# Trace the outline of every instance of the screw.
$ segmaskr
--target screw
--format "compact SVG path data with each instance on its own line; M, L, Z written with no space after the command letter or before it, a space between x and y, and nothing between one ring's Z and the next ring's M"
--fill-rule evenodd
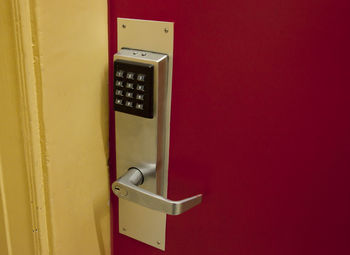
M124 24L122 24L122 28L126 28L126 25Z
M157 244L160 245L162 243L159 241L157 241Z
M126 228L124 227L121 229L124 231L126 231Z
M166 28L164 28L164 32L167 33L170 31Z

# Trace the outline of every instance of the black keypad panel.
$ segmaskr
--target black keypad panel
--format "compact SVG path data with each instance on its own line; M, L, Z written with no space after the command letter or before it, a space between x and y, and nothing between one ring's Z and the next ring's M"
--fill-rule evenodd
M148 64L129 61L121 60L116 60L114 63L114 110L147 118L153 118L153 76L154 68L152 64Z

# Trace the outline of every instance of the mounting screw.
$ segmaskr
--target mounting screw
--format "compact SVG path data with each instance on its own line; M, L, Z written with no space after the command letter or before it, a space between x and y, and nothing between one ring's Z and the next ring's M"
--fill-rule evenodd
M157 241L157 244L160 245L162 243L159 241Z
M126 231L126 228L124 227L121 229L124 231Z
M170 31L166 28L164 28L164 32L167 33Z
M126 25L124 24L122 24L122 28L126 28Z

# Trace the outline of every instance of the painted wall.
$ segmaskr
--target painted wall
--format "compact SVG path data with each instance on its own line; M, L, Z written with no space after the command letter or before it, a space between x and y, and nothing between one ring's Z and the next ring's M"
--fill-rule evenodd
M107 2L95 0L84 2L76 0L52 1L37 0L29 1L5 1L0 8L1 41L0 110L1 115L0 136L1 151L0 158L1 189L0 224L0 255L34 254L71 255L79 254L92 255L101 255L110 254L110 220L108 166L108 95ZM10 247L4 243L11 238Z
M44 163L43 168L46 173L50 234L50 243L55 254L109 254L109 189L107 160L108 156L108 134L107 83L108 64L107 59L107 3L96 0L85 2L76 0L54 1L41 1L36 1L35 10L37 56L38 64L41 68L36 70L39 81L38 92L40 96L41 114L44 139L43 143Z
M350 78L349 74L350 44L350 2L345 0L336 1L326 0L264 0L167 1L157 0L110 0L110 55L116 52L116 17L171 21L175 21L174 65L170 141L169 198L179 199L200 192L204 193L203 204L180 216L168 217L166 255L259 254L273 255L288 254L350 254L349 238L350 234L350 156ZM148 246L116 233L115 254L165 254Z
M20 67L21 62L18 56L18 47L19 40L17 23L15 9L10 1L2 1L0 11L0 114L0 255L15 255L19 254L34 255L35 247L32 219L32 215L30 193L30 185L28 179L27 163L25 149L25 137L23 133L23 123L21 117L23 114L23 105L21 102L21 79L23 78Z

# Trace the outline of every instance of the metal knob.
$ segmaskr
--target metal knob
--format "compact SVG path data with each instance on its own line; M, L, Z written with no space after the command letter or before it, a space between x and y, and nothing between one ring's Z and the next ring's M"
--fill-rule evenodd
M115 195L122 199L125 199L151 209L159 211L166 213L170 215L178 215L188 210L201 203L202 199L202 194L201 194L177 201L170 200L158 195L148 191L139 187L143 183L145 175L138 168L132 167L121 177L112 184L112 189Z

